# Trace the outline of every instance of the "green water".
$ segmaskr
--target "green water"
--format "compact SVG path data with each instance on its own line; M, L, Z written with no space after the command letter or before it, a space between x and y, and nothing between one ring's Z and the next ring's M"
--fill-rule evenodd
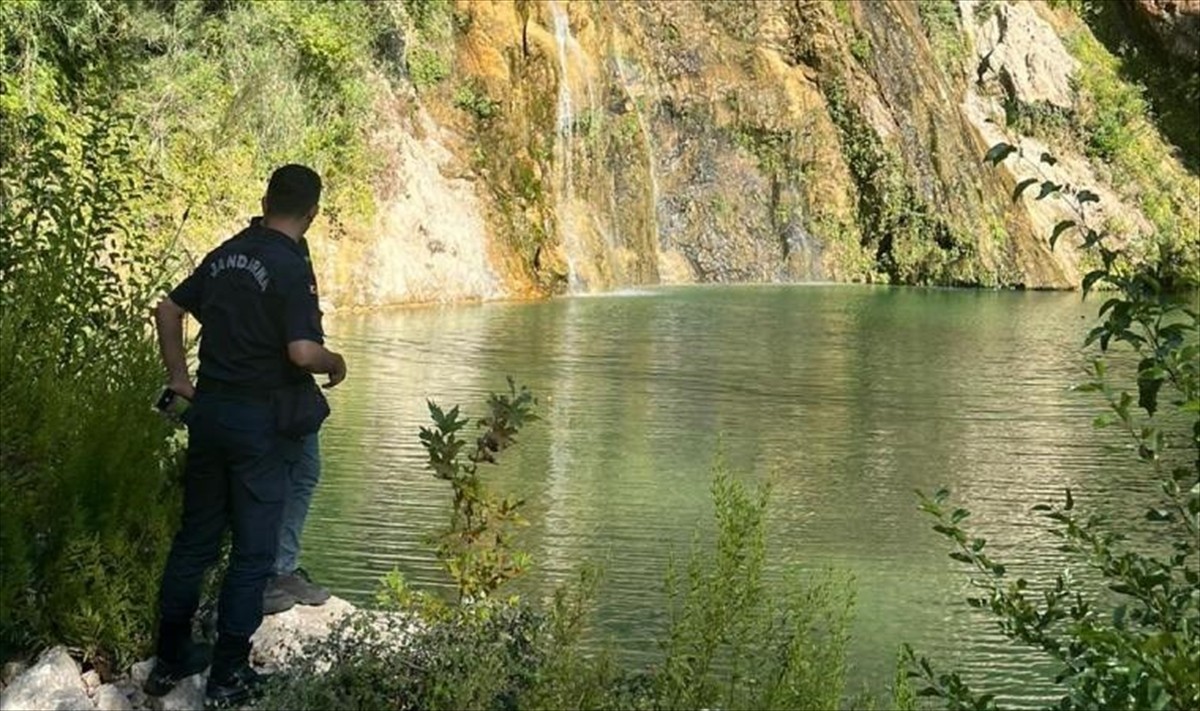
M710 474L716 452L748 479L776 478L769 528L773 569L833 567L855 575L857 600L851 655L851 692L866 682L880 690L891 678L897 646L906 641L943 663L965 667L970 678L994 684L1010 700L1033 703L1048 692L1036 684L1038 658L1008 644L964 604L968 581L917 509L914 490L950 486L974 513L972 521L1014 573L1037 580L1061 569L1063 559L1028 508L1072 486L1084 503L1135 517L1153 488L1133 467L1106 466L1100 459L1116 434L1091 428L1099 401L1066 388L1082 379L1088 354L1079 347L1096 309L1073 294L896 289L838 286L694 287L523 304L492 304L390 311L328 319L331 344L346 354L351 377L331 395L334 414L322 436L326 470L306 530L306 565L341 596L368 601L380 577L395 566L420 587L446 586L424 536L447 522L448 489L424 470L417 430L427 419L426 398L481 414L485 393L504 387L506 374L536 391L544 420L531 426L493 479L495 488L527 497L525 544L538 567L520 585L527 594L546 592L581 560L600 561L606 574L599 591L598 632L632 661L652 661L664 622L662 581L669 554L685 552L695 530L711 528Z

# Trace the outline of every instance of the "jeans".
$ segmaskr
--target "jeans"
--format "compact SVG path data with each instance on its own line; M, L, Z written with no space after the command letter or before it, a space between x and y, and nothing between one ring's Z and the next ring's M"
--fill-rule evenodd
M261 623L264 590L276 556L280 523L287 492L288 461L296 461L301 442L277 435L273 409L269 403L200 392L185 417L190 432L184 476L184 507L181 525L173 541L160 587L160 611L164 629L188 625L198 606L204 574L219 558L223 533L232 527L232 548L218 603L218 632L248 639Z
M288 487L279 533L278 551L274 566L274 574L279 575L289 574L298 569L302 535L311 500L320 476L319 438L317 432L303 437L297 450L297 456L291 463Z

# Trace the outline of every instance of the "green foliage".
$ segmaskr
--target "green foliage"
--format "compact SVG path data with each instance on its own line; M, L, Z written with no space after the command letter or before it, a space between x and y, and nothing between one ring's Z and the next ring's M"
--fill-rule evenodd
M0 124L8 124L32 113L59 118L73 114L83 96L104 96L109 107L137 117L140 147L151 157L153 172L163 180L158 199L143 205L146 219L159 221L163 230L189 205L202 205L184 231L185 245L207 245L257 203L268 171L285 162L305 162L321 172L328 187L323 203L328 214L350 222L367 220L374 211L373 177L381 165L366 148L380 82L372 80L378 69L393 75L397 26L388 5L381 3L335 3L306 0L264 3L31 1L4 4L4 91L0 93ZM0 144L19 153L19 149L0 128Z
M1156 229L1155 243L1169 242L1177 260L1174 271L1186 275L1189 280L1200 280L1200 241L1194 237L1200 233L1200 177L1179 165L1178 151L1165 143L1153 124L1143 88L1122 78L1122 73L1135 62L1114 57L1087 30L1080 30L1067 39L1067 47L1082 66L1075 76L1079 95L1077 117L1079 140L1086 142L1091 155L1106 162L1112 173L1112 183L1125 198L1136 201L1141 211ZM1173 135L1183 134L1197 140L1195 104L1200 87L1187 102L1188 89L1173 89L1174 99L1187 104L1187 110L1177 109L1172 115ZM1162 75L1161 64L1155 64L1155 71ZM1144 255L1153 261L1155 255Z
M731 131L732 140L738 147L754 156L763 172L783 180L793 181L801 179L807 166L800 157L800 149L808 137L802 130L793 129L773 130L751 125L736 125Z
M454 95L454 105L466 111L480 121L486 121L496 116L499 112L499 102L490 98L480 84L473 82L468 82L460 85Z
M834 14L838 21L848 27L853 26L853 19L850 4L850 0L832 0Z
M1066 4L1087 24L1095 39L1089 37L1077 39L1071 51L1085 63L1084 82L1118 78L1127 85L1141 87L1138 94L1152 107L1144 117L1154 123L1166 139L1180 149L1181 158L1193 173L1200 171L1200 133L1197 129L1196 105L1200 105L1200 60L1188 61L1172 55L1152 39L1139 33L1140 27L1130 22L1127 9L1120 4L1095 0L1058 0L1059 5ZM1101 54L1107 54L1118 61L1105 60ZM1108 51L1100 52L1101 43Z
M453 14L453 5L451 0L403 0L402 5L406 13L411 19L415 28L418 32L436 36L443 36L449 33L451 26Z
M151 191L142 157L136 153L132 119L89 103L70 121L33 116L8 127L8 139L28 151L21 160L0 163L0 248L0 373L0 420L4 421L0 471L0 658L46 644L64 643L101 668L124 664L146 650L152 630L157 582L176 516L177 445L149 406L161 381L161 368L144 320L162 274L157 242L138 218L137 203Z
M413 47L406 58L409 76L415 87L419 90L424 90L439 83L449 76L450 72L449 62L438 52L426 47Z
M1192 301L1197 284L1175 274L1176 248L1168 241L1160 242L1156 258L1119 265L1120 250L1109 246L1111 236L1089 225L1089 205L1100 199L1088 189L1058 185L1043 179L1039 198L1060 197L1074 210L1077 219L1061 221L1051 236L1051 246L1067 234L1078 234L1084 248L1098 253L1101 266L1083 278L1085 294L1100 284L1109 287L1099 313L1104 322L1090 332L1085 343L1099 342L1102 355L1093 362L1093 379L1075 389L1101 393L1110 411L1096 419L1097 427L1119 426L1129 438L1136 462L1148 468L1161 490L1161 502L1147 511L1144 519L1156 527L1156 544L1148 551L1129 544L1125 526L1098 514L1081 515L1068 488L1062 505L1036 504L1064 552L1079 560L1102 581L1103 590L1090 589L1065 570L1047 589L1037 590L1032 582L1009 576L1007 566L986 554L987 539L973 536L961 525L970 511L947 507L948 491L922 498L921 508L938 520L933 528L954 543L952 558L973 568L982 596L967 598L970 605L990 611L1007 637L1045 653L1060 666L1055 681L1065 686L1058 709L1192 709L1200 703L1200 570L1196 569L1200 550L1200 315ZM912 674L924 683L922 694L945 698L951 708L993 708L994 696L974 694L957 673L935 673L929 662L908 651ZM1138 357L1135 388L1112 385L1104 355L1119 343ZM1001 144L988 152L996 164L1012 153L1013 146Z
M830 115L839 132L841 147L857 189L857 212L863 247L874 253L876 269L885 273L894 283L917 284L928 283L947 284L958 283L961 279L960 265L969 262L975 248L971 241L953 231L921 198L905 175L898 157L887 149L858 109L851 104L845 85L839 81L831 81L822 86L829 105Z
M917 7L926 36L929 40L940 65L951 74L960 74L968 52L965 37L959 25L958 4L955 0L918 0Z
M861 64L865 64L870 61L873 53L873 46L869 36L865 34L856 32L849 44L850 54Z
M715 549L710 553L695 545L684 577L668 573L668 591L671 597L670 620L661 672L654 677L655 708L831 709L839 707L845 683L845 651L853 597L848 581L831 576L805 581L792 574L778 593L764 579L765 551L764 534L768 489L751 492L718 466L712 487L717 523Z
M531 420L532 395L509 382L509 393L489 397L490 416L478 422L484 428L466 465L460 459L468 444L457 435L467 426L456 407L447 412L430 403L435 426L419 433L436 475L454 484L454 525L440 537L439 557L471 575L457 575L460 603L450 606L425 593L413 591L397 571L387 576L377 597L378 609L352 614L326 639L311 643L300 666L279 679L259 707L286 709L331 708L414 709L662 709L711 707L769 709L836 708L842 704L849 619L853 598L847 581L828 574L804 580L794 574L778 586L766 581L764 530L768 490L750 491L719 467L712 486L717 532L712 546L695 543L685 576L667 575L671 606L661 662L645 670L625 671L604 651L596 651L587 636L599 573L585 564L572 584L561 586L541 605L490 594L511 575L496 573L496 566L464 562L464 548L499 550L504 557L508 545L496 537L480 545L498 526L479 514L498 506L484 491L473 466L512 445L521 425Z
M518 512L524 501L497 497L488 491L479 473L479 464L496 462L495 456L514 444L516 435L524 425L537 419L531 409L536 403L527 387L519 390L509 378L509 394L492 394L488 401L489 415L476 422L483 430L464 460L462 456L468 443L458 435L470 422L461 418L457 405L446 413L431 400L428 404L434 427L421 427L420 440L428 455L428 466L437 478L450 482L453 490L453 510L450 527L439 536L438 553L455 583L461 600L472 600L487 597L505 582L520 574L528 566L528 555L513 549L511 538L513 527L523 524Z

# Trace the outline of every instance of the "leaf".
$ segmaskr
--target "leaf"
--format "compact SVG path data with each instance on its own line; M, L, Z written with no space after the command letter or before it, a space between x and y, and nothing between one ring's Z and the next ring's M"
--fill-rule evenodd
M1016 186L1012 194L1012 200L1015 204L1019 200L1022 193L1028 188L1038 182L1037 178L1027 178L1027 179L1020 181Z
M1016 147L1004 142L1000 142L990 148L984 156L984 162L990 162L993 166L997 165L1013 153L1017 151Z
M1042 182L1040 190L1036 199L1041 200L1054 193L1061 191L1062 186L1047 180Z
M1082 245L1082 249L1087 249L1103 240L1106 235L1093 229L1089 229Z
M1041 162L1048 163L1046 164L1053 166L1059 161L1056 158L1047 152L1042 152L1040 158Z
M1052 251L1057 241L1064 231L1076 225L1076 222L1072 220L1063 220L1056 224L1052 232L1050 239L1050 246Z
M1074 506L1074 502L1070 487L1065 489L1066 498L1066 502L1064 508L1064 510L1068 511L1072 510Z
M1078 192L1076 197L1079 203L1084 204L1091 202L1100 202L1100 197L1095 193L1086 189Z
M1098 281L1107 277L1108 275L1107 271L1100 269L1088 273L1084 278L1082 284L1082 288L1085 295L1089 292L1094 284Z

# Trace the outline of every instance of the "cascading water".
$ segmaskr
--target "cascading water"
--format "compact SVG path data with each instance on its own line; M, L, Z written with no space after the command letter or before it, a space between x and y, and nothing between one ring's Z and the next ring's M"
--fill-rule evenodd
M601 114L596 109L594 87L585 54L571 33L568 14L560 3L551 0L548 4L553 21L560 75L557 102L555 153L562 179L556 192L556 214L561 242L565 251L568 270L568 289L572 292L622 284L621 265L610 226L600 219L600 213L588 200L596 198L590 193L577 195L575 191L576 173L580 169L588 173L588 162L577 166L575 147L576 127L585 120L589 140L593 139L599 129L595 124ZM586 87L587 106L577 109L572 87L572 69ZM594 175L584 174L582 182L593 187Z
M553 20L560 71L556 112L556 132L555 149L556 159L561 171L561 183L557 192L557 217L568 268L568 291L575 291L579 285L576 258L578 248L576 244L577 238L573 230L568 227L564 209L571 201L573 188L572 165L572 146L574 135L574 117L568 67L568 47L570 32L568 16L558 3L552 0L549 5Z

